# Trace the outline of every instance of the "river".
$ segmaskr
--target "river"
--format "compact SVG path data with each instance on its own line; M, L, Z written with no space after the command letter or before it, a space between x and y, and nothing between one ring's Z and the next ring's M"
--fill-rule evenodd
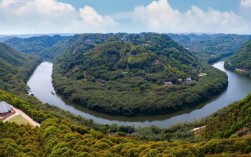
M232 72L228 71L224 69L224 61L219 61L212 66L219 69L225 72L228 76L229 84L226 90L220 95L203 104L199 105L195 107L172 114L155 116L139 117L134 117L112 116L92 111L77 105L75 105L63 100L60 96L57 95L54 89L52 82L52 76L51 78L53 64L50 62L42 62L36 69L33 74L30 78L27 84L30 88L29 94L32 94L43 102L56 106L62 109L70 112L75 115L79 115L85 118L89 119L93 119L94 122L101 124L111 124L116 123L119 125L143 126L149 126L154 125L162 128L167 127L179 123L193 121L205 117L226 106L245 97L251 90L251 80L245 77Z

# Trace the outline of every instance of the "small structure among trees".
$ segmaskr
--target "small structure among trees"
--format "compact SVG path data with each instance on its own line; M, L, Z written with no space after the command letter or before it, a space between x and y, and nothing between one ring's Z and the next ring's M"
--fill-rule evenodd
M169 86L173 85L172 82L165 82L164 84L165 86Z
M11 113L12 111L13 113L13 110L8 103L4 102L0 102L0 116L5 116Z
M184 81L185 84L189 84L192 80L191 78L186 78Z

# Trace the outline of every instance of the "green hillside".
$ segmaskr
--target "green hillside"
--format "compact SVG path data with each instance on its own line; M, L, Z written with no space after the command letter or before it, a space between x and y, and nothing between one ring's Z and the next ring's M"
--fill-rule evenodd
M76 64L69 68L65 70L71 73L68 75L74 76L80 74L80 76L76 76L77 79L88 77L92 77L96 79L103 79L107 81L114 80L122 79L128 76L137 77L135 76L142 77L142 75L146 75L146 77L156 77L151 81L156 83L158 79L158 81L163 82L164 80L177 81L169 75L177 75L181 78L185 78L188 74L193 68L189 67L190 63L196 65L195 59L191 55L184 56L185 59L182 61L187 64L182 64L166 55L166 56L159 55L151 51L146 49L145 47L127 43L123 42L109 42L104 44L98 45L92 50L83 54L82 58L78 58L81 59L83 63ZM172 62L176 62L177 67L172 67ZM77 70L74 69L77 67Z
M47 104L42 104L33 97L25 97L29 102L25 101L10 93L0 90L0 101L5 101L22 110L36 121L42 124L40 128L34 128L30 126L18 125L14 123L7 123L0 122L0 156L72 156L74 157L85 156L175 156L179 157L188 156L250 156L251 151L250 122L250 116L251 94L242 100L231 105L217 112L204 120L195 123L187 124L180 124L170 128L161 129L153 126L146 128L136 128L127 126L107 125L99 125L78 116L74 116L69 113ZM191 102L197 98L205 100L212 96L212 93L218 93L227 85L226 76L219 71L206 65L200 65L189 52L186 57L179 56L176 63L181 66L174 67L170 55L161 55L156 51L152 50L145 45L137 44L133 42L117 41L109 37L100 43L94 43L79 45L81 36L77 36L78 42L72 40L70 45L62 55L58 59L55 67L54 80L57 83L62 83L62 88L57 88L65 93L74 91L75 99L79 93L81 97L81 101L83 95L87 95L88 100L95 101L96 96L101 97L102 103L111 94L123 94L116 96L123 98L124 94L131 92L136 95L134 100L146 99L142 108L146 110L147 106L145 104L156 97L148 98L147 94L156 92L162 101L168 94L177 96L179 98L177 102L182 100ZM30 56L18 53L3 43L0 47L1 64L5 68L0 68L1 77L10 75L14 78L21 78L18 82L2 77L4 84L23 86L21 82L28 78L20 75L33 70L28 70L28 65L36 65L38 60ZM208 74L203 77L193 76L198 79L193 83L186 85L173 82L175 87L164 87L155 80L150 80L145 77L148 74L161 75L167 71L174 73L171 75L187 75L195 69ZM205 131L198 135L192 133L191 130L195 127L203 126L206 125ZM142 80L147 81L150 85L138 90L138 83ZM12 88L10 85L6 90L23 92L22 88ZM127 72L121 76L112 74L122 72ZM154 106L149 106L148 110L155 110ZM144 71L145 75L140 74L136 71ZM132 103L128 97L124 101ZM73 96L69 94L69 99L72 100ZM180 55L184 52L175 51ZM75 62L68 62L75 58ZM156 105L162 106L154 100ZM115 108L115 105L109 107L107 103L107 107ZM159 68L154 68L155 64ZM65 56L72 56L68 58Z
M137 157L150 156L171 156L169 157L198 156L250 156L251 149L250 145L251 141L250 135L246 135L245 137L231 136L231 138L218 138L202 139L198 142L190 142L182 140L169 141L161 139L159 140L142 140L139 136L120 134L106 134L85 125L80 125L68 120L63 117L59 118L57 115L50 114L50 110L37 110L34 105L18 98L15 95L0 91L0 101L6 101L21 109L34 119L42 124L39 128L34 128L30 126L18 125L14 123L6 123L0 122L0 156L44 156L48 157L59 156L65 157L68 156L76 157L83 156L122 156L133 156ZM219 125L217 124L226 123L227 119L231 118L231 122L229 124L233 122L231 117L238 118L237 123L243 120L242 117L250 123L250 118L245 118L249 116L241 116L237 109L232 108L239 107L240 111L248 114L250 109L250 95L247 98L236 104L240 104L226 109L224 114L228 117L218 119L220 121L213 121L207 125L205 134L212 135L208 131L212 128L218 129ZM223 125L225 130L231 129L230 125ZM217 119L221 116L214 115L210 120ZM159 132L159 130L155 128L155 132Z
M162 114L174 112L181 109L198 104L221 92L227 85L227 78L225 74L207 65L201 65L191 53L176 43L171 38L164 34L146 33L140 34L87 34L76 36L71 40L70 45L62 54L57 57L54 65L53 82L57 92L69 100L75 103L97 111L115 115L135 116L140 114L147 115ZM204 77L197 76L202 72L208 74ZM191 78L193 81L184 82L186 78Z
M197 34L169 34L172 39L173 39L181 45L187 48L188 49L201 60L204 60L210 62L208 63L212 63L220 59L231 55L235 53L241 46L244 42L248 41L251 37L251 36L247 35L224 34L214 34L210 35L204 34L199 35Z
M237 72L245 75L249 77L251 77L251 40L249 40L249 41L242 45L242 47L230 58L229 58L225 64L225 66L226 68Z
M36 59L35 57L22 54L14 50L5 44L0 43L0 89L1 89L12 92L23 92L27 90L26 86L26 82L33 71L36 67L39 61L37 57Z
M232 104L218 111L209 118L206 127L205 133L205 137L210 138L220 138L225 137L225 138L229 137L234 134L236 134L240 136L249 135L251 132L251 94L249 94L246 98L238 102Z
M60 42L68 41L66 40L70 37L58 36L60 35L56 35L54 36L41 36L26 38L12 38L5 41L5 43L16 49L18 51L29 54L35 54L44 57L49 58L53 58L58 53L53 49L54 47L57 48L58 46L58 41L60 45L62 45Z

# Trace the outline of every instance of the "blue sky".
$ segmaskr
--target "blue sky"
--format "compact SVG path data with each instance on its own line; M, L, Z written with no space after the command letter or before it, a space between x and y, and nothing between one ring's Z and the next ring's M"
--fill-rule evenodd
M111 14L119 12L123 12L132 10L135 7L142 5L147 5L153 1L154 0L59 0L62 2L70 3L76 8L80 8L84 6L84 5L88 5L94 7L99 13L104 14ZM239 6L240 0L169 0L170 5L175 9L178 9L183 12L189 9L194 5L198 6L204 10L208 9L208 7L223 11L228 11L232 10L237 11Z
M175 33L220 33L243 34L251 34L251 0L122 0L37 0L0 0L0 34L30 34L53 33L96 33L125 32L133 33L144 32Z

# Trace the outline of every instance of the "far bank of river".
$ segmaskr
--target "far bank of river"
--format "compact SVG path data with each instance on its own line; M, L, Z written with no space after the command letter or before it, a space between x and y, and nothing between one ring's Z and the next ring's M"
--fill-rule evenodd
M225 72L228 76L229 84L225 92L211 100L205 103L190 109L185 110L178 112L174 114L155 116L139 117L127 117L113 116L104 114L89 110L85 108L75 105L66 102L56 94L52 82L52 76L51 78L53 64L50 62L42 62L36 69L33 74L30 78L27 84L30 88L30 95L31 93L43 102L56 106L62 109L70 112L75 115L79 115L85 118L89 119L93 119L94 122L104 124L111 124L116 123L120 125L149 126L154 125L161 127L167 127L178 123L191 121L205 117L226 106L245 97L251 90L251 80L245 77L232 72L228 71L224 69L224 61L220 61L212 65L215 67Z

